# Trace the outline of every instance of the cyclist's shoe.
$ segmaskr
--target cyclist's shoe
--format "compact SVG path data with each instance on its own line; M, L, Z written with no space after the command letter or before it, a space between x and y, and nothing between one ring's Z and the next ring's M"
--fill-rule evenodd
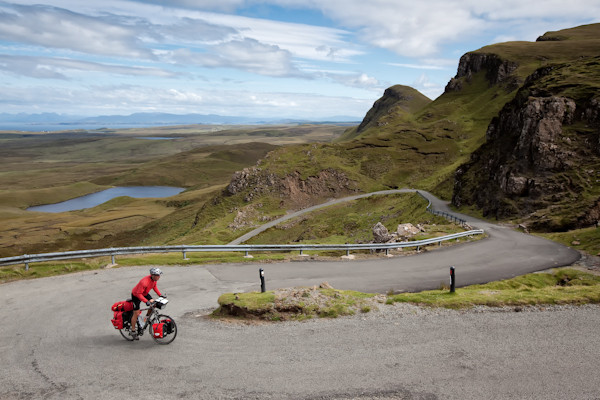
M131 336L133 340L139 340L139 336L136 330L131 330L130 332L130 336Z

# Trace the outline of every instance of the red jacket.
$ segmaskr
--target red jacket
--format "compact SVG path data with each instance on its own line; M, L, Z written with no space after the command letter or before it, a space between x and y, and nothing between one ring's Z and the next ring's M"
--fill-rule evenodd
M146 297L150 291L150 290L154 290L159 296L162 296L156 285L156 280L155 282L152 278L150 274L140 280L138 284L132 289L132 294L145 303L149 300Z

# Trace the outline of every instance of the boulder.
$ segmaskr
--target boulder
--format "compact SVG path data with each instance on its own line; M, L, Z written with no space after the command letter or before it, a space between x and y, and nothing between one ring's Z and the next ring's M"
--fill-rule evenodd
M373 231L374 241L376 243L385 243L389 241L389 240L393 238L390 234L386 227L380 222L379 222L373 227Z
M397 228L397 233L400 239L408 239L414 236L422 231L422 230L416 227L410 223L405 223L403 224L399 224Z

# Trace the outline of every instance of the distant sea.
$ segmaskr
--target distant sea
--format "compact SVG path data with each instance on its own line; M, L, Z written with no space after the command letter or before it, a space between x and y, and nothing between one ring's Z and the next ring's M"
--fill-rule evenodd
M35 132L75 130L88 130L111 129L139 128L161 126L174 125L172 124L115 124L111 124L107 126L96 124L35 124L21 123L23 124L15 123L0 123L0 131L18 131Z

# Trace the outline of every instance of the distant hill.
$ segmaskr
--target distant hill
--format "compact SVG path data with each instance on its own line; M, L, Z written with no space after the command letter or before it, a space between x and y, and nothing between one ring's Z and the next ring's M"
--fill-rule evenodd
M383 96L378 100L373 105L357 128L348 132L343 139L352 139L367 129L373 127L381 126L386 123L386 120L405 116L416 112L422 109L432 101L414 88L402 85L395 85L385 90Z

